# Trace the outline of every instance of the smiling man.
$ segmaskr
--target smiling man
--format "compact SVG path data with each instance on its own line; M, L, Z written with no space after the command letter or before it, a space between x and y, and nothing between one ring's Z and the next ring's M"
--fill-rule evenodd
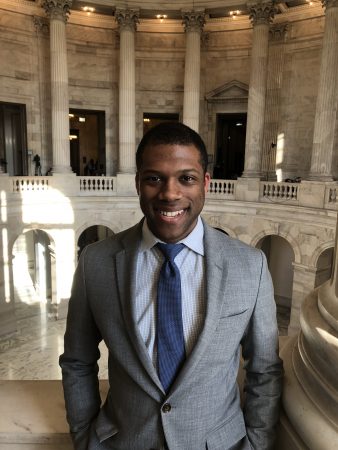
M134 227L98 243L90 245L83 251L75 274L68 315L64 354L60 357L67 413L75 449L155 450L265 450L273 448L281 391L282 365L278 355L278 338L272 285L263 253L231 238L207 225L200 217L210 179L207 169L207 153L200 135L181 123L163 123L149 130L140 142L136 156L137 169L136 186L144 219ZM109 395L101 407L97 376L98 344L103 339L109 349ZM237 376L241 354L246 372L243 407L241 407Z

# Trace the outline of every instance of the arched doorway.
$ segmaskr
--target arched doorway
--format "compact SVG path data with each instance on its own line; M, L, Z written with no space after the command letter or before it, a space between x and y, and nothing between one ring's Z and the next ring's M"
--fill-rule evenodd
M24 316L29 313L31 315L42 313L46 313L52 316L53 292L53 285L55 285L55 266L54 243L47 233L38 229L34 229L26 232L20 235L16 240L13 246L13 269L14 299L16 308L19 308Z
M274 289L274 293L277 309L277 316L279 331L281 335L287 335L288 326L290 321L290 316L292 299L293 279L293 264L295 257L294 252L287 240L279 236L274 235L270 235L263 238L258 242L257 247L261 249L265 254L267 259L269 269L272 278Z
M334 249L333 247L329 248L328 248L321 253L317 261L317 269L315 281L315 287L319 286L330 279L331 275L332 267L333 263Z
M78 247L78 258L82 251L88 244L96 242L104 239L114 234L112 230L106 226L100 225L95 225L89 227L83 231L79 237L77 245Z

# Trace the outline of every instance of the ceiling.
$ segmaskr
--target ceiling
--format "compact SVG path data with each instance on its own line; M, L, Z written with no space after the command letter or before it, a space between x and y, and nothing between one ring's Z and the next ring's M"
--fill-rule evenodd
M140 18L143 19L155 19L157 14L167 14L166 21L171 19L178 20L182 18L182 10L204 10L207 18L214 19L231 16L233 11L238 11L242 14L248 14L247 1L239 0L173 0L169 2L159 0L155 2L151 0L130 1L118 0L73 0L72 6L72 10L82 11L85 6L94 8L96 14L109 15L113 15L116 8L121 8L138 9ZM311 0L294 0L283 2L276 2L276 13L282 13L290 10L296 7L305 6L309 4ZM317 3L321 2L318 0L312 0Z

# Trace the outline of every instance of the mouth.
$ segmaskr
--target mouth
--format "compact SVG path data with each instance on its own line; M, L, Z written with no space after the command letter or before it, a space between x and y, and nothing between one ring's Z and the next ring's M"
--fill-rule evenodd
M172 211L161 211L160 209L159 214L162 216L170 218L175 218L182 215L183 214L185 210L181 209L182 210Z

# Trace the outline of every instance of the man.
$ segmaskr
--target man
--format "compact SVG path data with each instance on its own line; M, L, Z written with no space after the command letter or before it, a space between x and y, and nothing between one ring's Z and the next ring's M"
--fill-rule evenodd
M151 450L226 450L271 449L274 441L274 429L277 422L281 389L282 365L277 353L278 339L272 286L263 253L231 238L205 224L200 217L210 179L207 169L207 153L203 142L197 133L181 123L165 123L152 128L143 138L137 150L136 186L145 219L135 226L101 242L88 246L82 253L75 276L69 307L64 354L60 357L67 413L75 449ZM109 350L109 394L101 409L97 375L98 344L103 338ZM242 350L246 374L243 411L236 379ZM165 252L173 250L176 255L169 257Z

